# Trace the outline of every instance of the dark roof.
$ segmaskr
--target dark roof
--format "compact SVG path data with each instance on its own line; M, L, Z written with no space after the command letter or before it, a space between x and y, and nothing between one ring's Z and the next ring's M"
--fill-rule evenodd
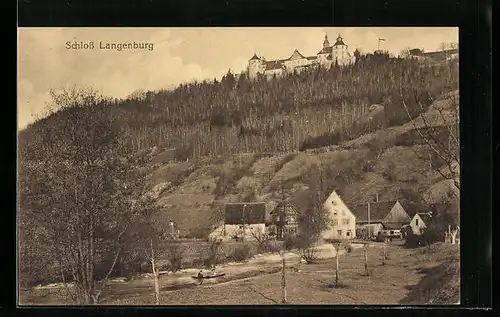
M298 210L292 203L288 202L284 201L286 202L281 202L272 210L270 214L272 215L274 214L282 208L287 208L290 212L290 210L298 214L299 212Z
M414 218L412 217L417 213L421 213L428 210L429 207L423 203L411 202L400 201L401 204L410 218Z
M307 60L313 60L319 58L316 56L310 56L305 58L309 59Z
M329 47L325 47L319 52L317 53L320 54L328 54L332 52L332 48L331 46Z
M265 70L271 70L278 69L282 68L282 64L283 60L276 60L272 61L267 61L265 65L266 66Z
M346 45L343 41L342 37L339 35L337 39L335 44L332 46L342 45Z
M248 202L244 203L229 203L225 204L225 224L243 224L243 222L246 224L252 224L265 223L265 204L262 202Z
M392 230L398 230L402 229L402 228L405 224L406 223L396 222L388 222L384 223L383 222L383 226L387 229Z
M297 50L295 50L292 55L287 59L290 60L294 57L302 58L306 58Z
M394 205L395 205L396 201L386 201L382 202L370 202L370 222L382 222L391 210ZM368 222L368 204L360 204L356 205L351 209L353 213L356 217L357 222Z
M431 52L423 53L422 55L428 58L437 59L446 59L446 57L450 54L458 54L458 49L453 49L455 50L447 50L443 51Z
M410 49L409 52L411 55L420 55L422 54L422 50L417 48L413 49Z
M419 217L425 222L423 223L430 224L428 223L432 222L433 218L431 214L429 213L418 213Z
M327 34L325 34L325 38L323 44L324 48L325 47L331 46L330 45Z
M260 59L255 53L250 60L255 60L255 59L259 60Z

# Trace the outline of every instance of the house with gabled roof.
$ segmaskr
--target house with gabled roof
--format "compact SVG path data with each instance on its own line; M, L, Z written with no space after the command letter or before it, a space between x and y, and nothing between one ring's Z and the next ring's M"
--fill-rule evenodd
M356 236L356 217L347 206L335 190L327 198L323 205L327 212L330 220L330 226L327 230L323 231L321 235L324 240L333 239L354 239Z
M432 215L432 212L428 212L426 213L416 213L411 220L409 225L412 230L413 234L417 235L421 235L428 226L432 223L434 219Z
M372 202L364 204L358 204L353 207L353 212L356 216L357 222L357 227L356 229L359 236L377 236L380 231L385 230L400 230L405 225L410 223L411 219L399 200L392 201Z
M213 232L209 234L209 239L212 240L224 241L237 240L250 241L255 239L255 234L262 234L266 232L266 210L264 202L237 202L235 203L226 203L224 206L224 219L223 224L219 225Z
M278 239L283 239L287 236L292 236L297 235L299 230L298 221L298 217L300 213L296 207L291 203L287 201L280 201L277 205L270 213L270 217L271 219L270 224L269 233L274 236Z

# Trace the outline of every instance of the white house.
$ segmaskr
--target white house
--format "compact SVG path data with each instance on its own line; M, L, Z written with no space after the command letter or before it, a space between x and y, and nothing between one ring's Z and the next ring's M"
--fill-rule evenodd
M425 228L429 225L432 220L432 213L430 212L428 213L416 213L410 222L410 226L414 234L418 235L422 234Z
M322 239L354 239L356 236L356 218L351 211L335 191L333 191L324 203L324 207L327 211L331 220L330 228L322 232Z

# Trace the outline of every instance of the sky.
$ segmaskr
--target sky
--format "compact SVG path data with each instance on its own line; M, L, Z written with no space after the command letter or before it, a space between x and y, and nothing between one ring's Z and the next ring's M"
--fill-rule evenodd
M379 38L386 39L380 43L380 48L397 55L405 48L423 48L427 52L438 50L442 43L458 42L458 28L448 27L376 27L308 27L258 28L240 27L236 28L18 28L18 131L34 120L34 116L43 115L46 103L50 101L50 90L59 90L65 87L93 87L109 97L123 98L134 92L172 88L184 82L216 78L220 79L230 68L233 73L238 73L245 69L250 58L256 53L268 60L288 58L295 49L307 56L316 55L321 48L326 33L332 45L340 34L351 52L357 48L362 52L372 52L378 48ZM153 49L126 49L119 51L115 49L100 49L101 41L103 46L110 43L153 43ZM94 43L94 49L67 49L67 43Z

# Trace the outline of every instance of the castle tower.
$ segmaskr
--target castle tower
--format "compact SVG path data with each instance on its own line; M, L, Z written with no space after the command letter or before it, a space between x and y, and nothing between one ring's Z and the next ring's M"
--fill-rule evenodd
M339 34L337 38L335 43L332 48L332 58L333 60L337 60L339 65L345 65L353 62L353 58L352 57L348 51L348 47L344 42L340 34Z
M327 48L330 47L330 41L329 43L327 34L325 34L325 38L323 44L323 48Z
M248 73L249 79L253 79L252 80L256 78L258 73L263 73L265 67L264 62L261 58L256 55L255 53L249 61L248 68Z

